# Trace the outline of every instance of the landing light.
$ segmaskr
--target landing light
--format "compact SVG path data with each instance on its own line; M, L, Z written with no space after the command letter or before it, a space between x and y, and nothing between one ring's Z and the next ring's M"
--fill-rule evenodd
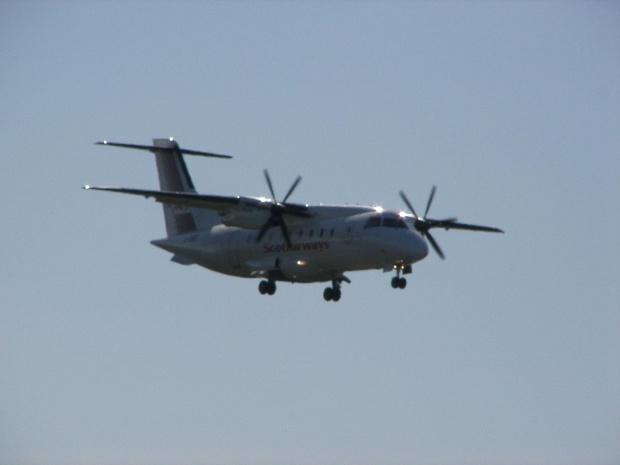
M385 210L380 206L378 206L374 208L377 213L381 213Z
M297 265L302 266L304 266L308 264L306 261L302 260L298 260L297 263Z

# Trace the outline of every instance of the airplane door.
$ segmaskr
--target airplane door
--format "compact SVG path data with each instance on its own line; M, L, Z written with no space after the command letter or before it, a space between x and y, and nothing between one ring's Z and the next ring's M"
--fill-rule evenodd
M242 235L241 231L234 231L229 233L227 245L227 253L229 262L233 269L240 268L239 249Z

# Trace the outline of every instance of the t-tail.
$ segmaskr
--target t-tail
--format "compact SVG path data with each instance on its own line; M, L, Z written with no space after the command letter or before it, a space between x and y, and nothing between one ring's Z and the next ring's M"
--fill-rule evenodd
M152 151L155 155L161 192L187 193L197 193L184 160L183 154L223 158L233 158L229 156L184 149L180 148L177 142L172 138L166 139L153 139L153 146L109 142L105 141L96 144ZM209 210L163 203L163 207L166 229L168 237L199 231L209 230L214 226L221 223L221 219L218 213Z

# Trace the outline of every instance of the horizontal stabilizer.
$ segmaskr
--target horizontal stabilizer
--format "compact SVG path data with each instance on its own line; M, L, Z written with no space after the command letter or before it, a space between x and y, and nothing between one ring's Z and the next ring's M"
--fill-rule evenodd
M201 156L230 159L232 156L199 151L185 149L181 149L175 142L173 146L168 148L166 147L161 147L145 145L133 144L119 143L104 141L94 143L97 145L102 145L120 147L143 150L154 152L157 151L164 151L177 152L183 154ZM171 142L175 141L171 138Z

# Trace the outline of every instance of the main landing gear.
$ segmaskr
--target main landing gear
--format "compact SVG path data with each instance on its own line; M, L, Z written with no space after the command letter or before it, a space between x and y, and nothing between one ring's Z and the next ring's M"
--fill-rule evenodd
M341 288L341 284L344 280L344 282L350 283L350 281L346 276L342 276L332 281L332 287L327 287L324 291L323 296L326 301L332 301L336 302L339 301L342 295ZM258 288L259 292L263 295L267 294L270 295L274 295L276 291L276 285L275 281L269 280L262 280L259 284Z
M274 295L276 291L276 283L273 281L262 280L259 285L259 290L260 294L264 295L266 294L270 295Z
M401 272L404 274L408 274L412 272L411 265L394 265L397 275L391 279L391 284L392 288L397 289L405 289L407 282L405 278L400 276Z
M323 295L325 301L332 301L336 302L340 300L341 296L341 294L340 283L339 283L335 281L333 283L333 287L329 287L325 288Z
M332 287L325 288L323 295L325 301L331 301L338 302L340 299L342 294L341 289L341 284L344 280L344 282L350 283L350 280L344 275L332 281Z

